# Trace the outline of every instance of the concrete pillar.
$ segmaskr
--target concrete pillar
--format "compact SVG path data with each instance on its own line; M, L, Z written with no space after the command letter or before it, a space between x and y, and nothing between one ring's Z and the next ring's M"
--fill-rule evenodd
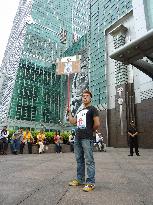
M128 81L128 77L127 66L120 62L116 61L115 62L115 70L116 90L115 107L116 123L115 121L116 131L116 146L118 147L122 147L127 146L127 116L126 97L126 89ZM126 34L128 29L123 25L121 24L118 26L109 33L113 36L114 46L114 48L117 49L125 44Z

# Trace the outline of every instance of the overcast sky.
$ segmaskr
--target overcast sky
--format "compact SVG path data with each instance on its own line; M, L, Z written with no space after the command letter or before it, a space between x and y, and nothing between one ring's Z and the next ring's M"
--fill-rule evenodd
M1 2L0 9L0 65L1 65L5 50L10 33L13 23L14 18L19 4L20 0L5 0Z

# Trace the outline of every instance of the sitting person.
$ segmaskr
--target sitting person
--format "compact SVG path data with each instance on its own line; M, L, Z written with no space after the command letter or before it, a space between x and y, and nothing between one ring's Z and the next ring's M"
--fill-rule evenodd
M4 126L2 131L1 129L0 136L0 154L5 155L7 155L8 144L8 140L9 132L7 129L7 126Z
M100 151L102 151L102 150L106 152L106 145L103 141L103 137L101 133L98 133L97 129L96 131L96 140L94 144L95 146L97 144L99 148Z
M60 147L60 152L62 152L62 144L64 144L64 140L63 136L60 135L60 141L59 139Z
M44 146L45 134L43 130L40 130L40 131L37 136L37 143L39 146L39 154L43 153L44 151Z
M23 134L23 144L22 142L24 148L24 144L27 143L28 145L28 150L29 154L32 154L32 145L34 141L34 140L31 133L28 128L27 128L25 132Z
M23 137L20 142L20 154L23 154L23 150L26 143L27 143L26 137L23 133Z
M69 136L69 140L70 148L71 152L74 152L74 141L75 133L73 131Z
M56 153L60 153L61 151L61 146L60 141L61 143L61 139L60 134L59 136L56 130L54 137L55 149Z
M12 147L11 145L12 149L13 154L18 154L20 147L20 143L22 142L23 138L23 129L22 128L18 128L20 129L13 134L11 142L12 142Z

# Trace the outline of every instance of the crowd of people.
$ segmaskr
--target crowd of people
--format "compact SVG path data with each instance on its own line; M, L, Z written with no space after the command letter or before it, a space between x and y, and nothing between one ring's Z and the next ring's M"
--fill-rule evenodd
M25 145L27 144L29 154L32 154L32 150L33 144L39 145L38 146L38 153L41 154L45 152L45 145L47 140L46 139L45 133L43 129L40 130L36 137L36 139L33 137L31 132L27 127L25 131L24 132L23 128L19 128L18 130L14 132L11 138L9 138L9 131L7 130L7 126L4 126L2 130L0 132L0 155L7 155L8 151L8 146L10 143L11 152L16 155L19 154L23 154ZM56 131L54 135L53 139L55 146L55 152L57 153L61 153L62 151L63 138L64 137L60 136L60 133Z
M10 144L12 153L16 155L20 153L21 154L23 154L23 149L24 151L25 144L27 144L29 154L32 154L32 145L35 144L35 141L29 129L27 127L26 131L23 131L23 128L19 128L16 132L14 132L10 140ZM8 146L9 142L9 131L8 131L6 126L1 130L0 141L0 154L2 155L6 155L7 153ZM39 133L37 134L36 143L38 146L39 147L38 152L40 154L45 152L45 149L46 139L44 130L41 129ZM55 152L57 153L61 153L62 151L63 138L64 137L60 136L60 133L56 131L54 135L53 139L55 146ZM97 146L99 151L106 151L106 144L103 143L103 138L101 134L96 131L94 146L98 145ZM69 138L67 144L70 145L70 151L73 152L74 152L74 147L75 131L73 128L70 134L69 133Z
M28 146L28 150L29 154L32 154L32 145L34 141L34 140L31 133L27 127L26 131L23 131L23 128L19 128L16 132L14 132L10 140L9 137L9 131L8 131L6 126L4 126L0 133L0 154L3 155L7 155L8 145L9 143L11 148L12 153L16 155L17 153L23 154L23 150L26 143Z

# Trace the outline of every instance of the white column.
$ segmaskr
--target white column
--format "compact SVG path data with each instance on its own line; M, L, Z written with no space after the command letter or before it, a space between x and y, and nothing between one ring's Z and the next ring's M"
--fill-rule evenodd
M133 11L134 21L136 36L136 38L138 38L145 34L147 32L146 23L146 19L145 15L144 6L143 0L134 0L132 1Z

